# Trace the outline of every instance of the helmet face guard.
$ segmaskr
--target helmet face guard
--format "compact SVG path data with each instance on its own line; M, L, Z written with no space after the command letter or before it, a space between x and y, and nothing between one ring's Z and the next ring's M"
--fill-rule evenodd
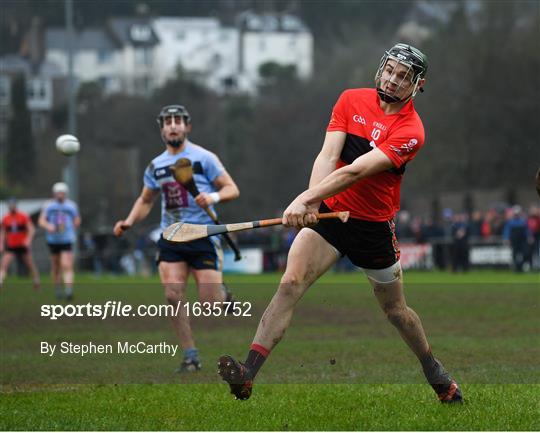
M169 105L162 108L156 119L160 129L163 129L166 117L182 117L186 125L191 125L191 117L189 113L186 108L182 105ZM178 140L166 140L164 136L162 136L163 140L168 144L175 148L179 148L181 146L182 142Z
M173 117L180 116L185 120L186 125L191 123L191 117L189 113L186 108L182 105L169 105L162 108L156 120L161 128L163 128L165 118L169 117Z
M418 85L421 79L425 78L427 71L427 57L419 50L409 45L399 43L386 52L381 59L379 67L375 76L375 82L379 96L384 102L393 103L403 102L415 97L418 90L423 91ZM387 91L387 86L383 85L383 81L391 83L395 88L390 95ZM395 62L391 71L385 72L389 61ZM407 92L405 97L398 97L403 88ZM395 72L398 68L400 73L399 78ZM389 75L383 79L383 74ZM404 66L399 69L399 65Z

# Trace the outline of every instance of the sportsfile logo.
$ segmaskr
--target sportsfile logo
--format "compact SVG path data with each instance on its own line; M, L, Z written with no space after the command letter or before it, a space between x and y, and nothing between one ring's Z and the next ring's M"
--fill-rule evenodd
M406 153L409 153L413 151L415 146L418 144L418 140L413 138L407 143L403 144L399 147L393 146L393 145L389 147L400 156Z
M355 114L352 118L355 123L359 123L363 125L366 125L366 123L365 119L361 115Z
M201 316L208 317L212 316L216 317L220 316L231 315L237 317L251 317L250 311L252 306L250 302L229 301L219 302L177 302L176 305L171 304L147 305L141 304L137 305L127 304L120 301L108 301L103 304L70 304L66 305L54 304L42 304L40 316L53 321L64 318L72 318L76 317L89 318L96 318L103 320L110 318L149 317L178 317L181 308L183 308L186 316L192 316L197 317Z

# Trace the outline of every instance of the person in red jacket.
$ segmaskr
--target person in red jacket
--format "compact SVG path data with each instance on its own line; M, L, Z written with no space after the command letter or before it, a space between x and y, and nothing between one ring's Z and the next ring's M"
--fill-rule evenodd
M2 253L2 258L0 262L0 287L2 287L10 265L12 261L16 256L20 256L23 262L27 267L32 275L34 287L37 291L40 287L40 280L39 273L34 263L30 248L35 232L35 228L29 216L25 213L17 209L17 201L13 198L8 201L9 212L2 218L0 230L0 253Z
M230 386L231 393L238 399L245 400L251 395L253 380L271 351L282 338L291 321L295 305L310 286L342 256L346 256L367 275L381 308L419 360L427 380L437 394L440 401L446 403L462 402L462 394L456 382L433 355L419 317L406 303L404 294L399 249L395 233L394 217L400 205L400 186L406 167L424 144L424 130L422 122L413 105L413 98L424 86L427 69L427 57L417 49L405 44L397 44L384 54L375 77L376 88L347 89L341 94L333 110L322 149L315 160L308 189L298 196L286 209L283 216L283 225L302 229L295 239L289 252L286 270L277 292L264 313L245 362L239 362L229 355L223 355L218 361L218 373ZM317 212L351 211L348 223L328 219L317 221Z

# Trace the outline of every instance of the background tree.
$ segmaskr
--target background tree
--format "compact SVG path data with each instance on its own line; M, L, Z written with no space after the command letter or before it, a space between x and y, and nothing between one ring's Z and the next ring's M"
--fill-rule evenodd
M11 117L8 125L7 148L6 156L7 168L7 177L8 181L11 185L24 184L28 184L32 178L35 170L35 154L34 141L32 135L31 120L30 113L27 107L27 98L26 81L22 75L17 75L13 81L11 95L12 106Z
M184 103L192 114L194 127L191 139L219 155L241 189L240 200L219 206L223 221L244 220L248 208L253 218L273 215L306 187L314 158L320 149L333 105L344 88L372 87L375 70L384 50L401 40L400 24L410 21L429 29L429 37L418 46L428 54L430 63L426 91L414 101L426 128L426 146L410 166L402 188L404 201L418 197L435 198L446 192L464 192L482 188L503 190L528 187L540 160L538 114L540 110L540 100L537 96L540 82L540 3L536 1L504 2L446 2L448 14L443 20L419 19L418 12L427 6L436 7L438 2L387 1L383 2L337 0L333 2L313 1L238 0L233 2L210 0L204 2L165 0L149 3L152 15L216 16L226 25L233 25L237 13L248 8L258 12L290 12L300 16L314 34L314 75L307 81L298 80L292 70L283 65L267 64L260 71L265 79L258 96L216 94L191 81L189 75L180 70L178 76L148 98L121 95L104 96L95 82L82 87L79 96L78 124L81 143L81 178L92 181L81 182L81 204L84 214L92 217L98 208L107 210L107 218L112 221L124 215L142 185L142 173L148 162L164 149L155 119L162 105ZM62 132L65 114L60 107L50 129L37 135L40 162L38 167L40 179L56 181L65 159L54 150L54 138ZM64 25L62 2L20 0L7 4L6 16L25 23L33 13L43 16L46 26ZM93 7L91 2L76 1L75 8L85 26L100 26L106 17L134 15L136 1L104 2L101 9ZM42 193L42 185L33 185L25 190L28 196ZM44 195L48 195L49 184L43 181Z

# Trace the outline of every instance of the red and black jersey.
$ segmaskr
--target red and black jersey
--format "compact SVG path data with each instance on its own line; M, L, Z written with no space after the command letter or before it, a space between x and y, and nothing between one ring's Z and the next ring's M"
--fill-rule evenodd
M334 107L327 131L341 131L346 133L345 143L336 169L352 163L355 159L377 147L388 156L394 165L393 169L361 179L346 190L325 200L325 204L334 211L350 211L353 218L371 221L386 221L391 219L399 209L401 180L407 163L412 160L424 143L424 130L422 122L414 107L411 99L397 114L387 115L381 110L379 97L375 89L348 89L342 93Z
M6 214L2 220L2 226L6 234L5 244L9 248L16 248L26 246L25 243L28 236L28 229L30 222L29 216L23 212L16 211L15 213L10 212Z

